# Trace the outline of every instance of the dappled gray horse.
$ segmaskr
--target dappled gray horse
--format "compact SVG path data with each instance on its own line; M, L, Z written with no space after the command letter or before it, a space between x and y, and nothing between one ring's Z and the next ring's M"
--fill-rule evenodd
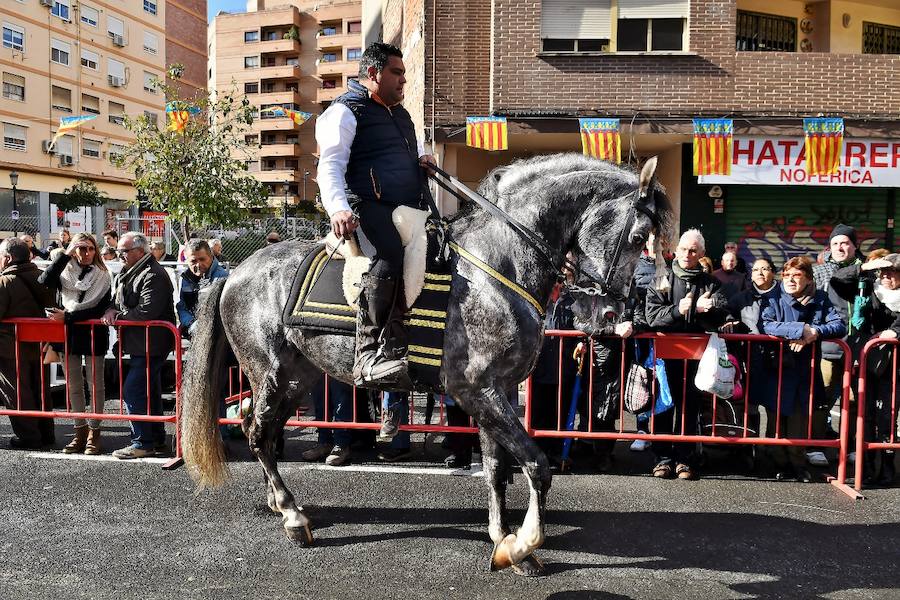
M575 153L530 158L493 171L478 188L487 198L542 238L551 252L552 265L507 225L475 205L466 207L448 223L451 240L526 292L518 293L468 259L454 254L441 375L445 391L479 424L484 474L489 487L489 534L494 543L492 569L515 566L518 573L537 574L543 567L533 553L544 541L544 507L552 479L547 458L527 434L506 397L534 368L544 335L543 309L548 303L567 250L575 252L583 275L626 295L636 262L652 227L651 215L665 220L670 211L665 193L655 180L656 158L647 163L640 174ZM299 244L282 243L261 250L240 265L225 281L217 281L201 305L184 381L182 422L184 457L199 486L220 485L227 475L217 423L220 379L212 375L221 369L226 337L252 387L254 407L242 424L252 450L264 469L269 508L282 515L287 534L306 545L313 541L309 520L284 483L275 463L275 439L305 393L326 374L351 384L355 338L287 329L280 320L295 274L305 255ZM507 521L505 502L507 475L514 462L521 466L530 487L529 508L519 531L512 533Z

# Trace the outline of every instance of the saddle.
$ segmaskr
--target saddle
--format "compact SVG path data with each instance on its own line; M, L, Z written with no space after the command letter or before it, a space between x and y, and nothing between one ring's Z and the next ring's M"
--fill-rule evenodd
M414 388L432 391L438 390L447 307L452 280L449 264L449 254L442 227L428 222L428 212L402 206L394 210L393 219L404 246L404 290L409 311L404 318L408 339L409 376ZM346 240L341 244L332 233L307 254L296 274L281 318L285 325L310 332L352 336L356 333L359 287L362 274L367 272L374 249L362 235L359 240Z

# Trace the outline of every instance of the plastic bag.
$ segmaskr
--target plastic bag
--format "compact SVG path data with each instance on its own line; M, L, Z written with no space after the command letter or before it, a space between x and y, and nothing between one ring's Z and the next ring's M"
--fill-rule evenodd
M695 386L701 391L710 393L725 399L731 398L734 392L736 372L734 367L729 359L725 342L717 334L712 333L700 361L694 381Z

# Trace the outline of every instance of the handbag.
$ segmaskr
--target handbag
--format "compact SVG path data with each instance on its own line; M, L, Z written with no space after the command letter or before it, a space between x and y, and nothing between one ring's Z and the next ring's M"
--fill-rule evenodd
M879 377L883 376L891 366L893 362L893 345L882 344L871 349L868 354L867 367L867 371Z
M651 392L651 382L652 374L650 369L640 362L637 347L635 347L635 361L631 364L626 378L624 394L624 406L626 410L633 414L641 413L646 411L650 408L652 399Z

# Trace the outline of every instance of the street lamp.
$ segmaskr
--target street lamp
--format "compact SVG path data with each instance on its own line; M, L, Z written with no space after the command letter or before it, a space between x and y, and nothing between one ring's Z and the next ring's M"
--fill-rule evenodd
M287 214L288 202L289 180L284 180L283 184L284 188L283 218L283 226L284 234L282 235L287 235Z
M14 232L14 237L18 236L17 228L18 224L17 195L17 187L19 175L16 171L11 171L9 176L13 194L13 201L11 217L14 222L13 224Z
M303 176L303 196L302 198L304 202L306 201L307 197L306 190L307 192L306 184L307 186L307 179L310 174L309 170L305 170Z

